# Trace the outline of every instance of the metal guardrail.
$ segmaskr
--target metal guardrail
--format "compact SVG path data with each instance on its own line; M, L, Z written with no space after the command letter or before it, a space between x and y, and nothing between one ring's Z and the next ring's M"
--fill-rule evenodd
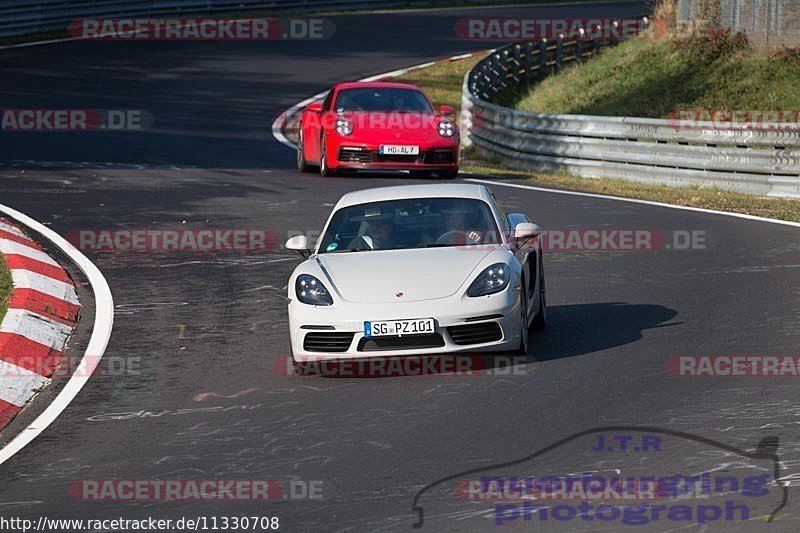
M750 194L800 198L800 124L760 124L758 129L736 126L722 128L714 122L693 122L688 127L679 120L579 115L554 115L526 112L504 107L494 103L503 91L512 90L557 72L569 63L583 60L613 43L585 40L557 41L513 43L495 51L479 62L465 76L462 89L462 105L465 134L464 145L473 145L479 154L513 168L541 171L563 171L590 178L609 177L674 186L698 185L715 187Z
M66 32L71 21L83 18L183 17L191 17L246 13L251 12L298 13L331 10L350 10L438 4L436 0L295 0L77 0L0 0L0 38L6 38L46 32Z

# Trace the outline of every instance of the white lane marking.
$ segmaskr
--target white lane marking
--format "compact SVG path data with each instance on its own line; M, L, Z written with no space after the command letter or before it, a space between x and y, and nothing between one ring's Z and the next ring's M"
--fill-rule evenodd
M0 222L0 230L10 233L28 240L31 240L23 232L16 227L11 225Z
M369 82L379 80L384 78L397 77L412 71L433 66L438 62L435 61L432 61L421 64L407 67L384 73L374 75L364 78L363 78L358 81L365 82Z
M79 304L78 298L74 287L70 284L43 275L29 270L19 269L11 269L13 283L15 288L22 289L30 289L38 291L58 299L63 300L72 304Z
M69 38L55 39L40 41L34 41L9 45L0 46L0 50L8 49L25 48L35 46L68 42L78 40L74 36Z
M282 129L289 117L293 115L303 107L324 97L328 91L326 90L304 100L292 106L283 112L273 121L272 128L273 137L279 142L292 149L296 149L296 144L288 140L283 133Z
M633 203L682 210L698 212L776 224L794 227L800 227L800 222L794 222L751 215L710 209L687 206L683 206L647 200L620 197L593 193L552 189L541 187L497 181L472 178L464 178L464 181L500 186L530 190L549 193L578 196Z
M0 325L0 332L15 334L56 350L62 351L68 338L72 331L71 327L36 313L23 309L9 308Z
M15 406L22 407L31 399L37 389L40 389L49 383L50 379L31 371L0 359L0 399Z
M39 250L11 240L0 238L0 251L5 255L19 255L45 263L49 264L53 266L58 266L58 263L47 254Z
M46 409L0 451L0 466L24 448L56 420L59 415L65 410L91 377L94 369L104 354L112 332L114 317L113 297L107 282L97 267L83 254L70 243L51 229L18 211L4 205L0 204L0 211L38 233L50 241L71 259L86 276L94 294L95 306L95 318L90 339L83 358L64 387Z

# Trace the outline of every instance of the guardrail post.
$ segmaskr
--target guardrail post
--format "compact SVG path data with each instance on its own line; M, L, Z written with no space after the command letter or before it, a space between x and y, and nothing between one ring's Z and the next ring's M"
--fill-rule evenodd
M534 62L533 58L534 50L533 42L529 40L526 44L525 61L526 78L529 83L534 77L533 73L534 71Z
M547 75L547 40L542 38L539 42L539 68L538 77L541 78Z
M509 70L510 54L508 49L504 49L500 57L499 66L500 67L499 71L501 76L498 83L502 86L496 90L494 94L498 94L502 89L504 89L509 86L507 80Z
M490 83L487 89L487 93L492 93L490 94L495 95L501 90L497 88L497 85L501 83L500 78L501 67L500 66L501 63L500 54L494 54L492 61L492 65L493 67L490 73L490 81L494 81L494 83Z
M555 60L555 73L558 73L563 67L563 35L559 34L556 41Z
M520 73L522 69L521 50L521 44L515 44L513 53L515 65L512 71L512 77L516 83L520 83Z

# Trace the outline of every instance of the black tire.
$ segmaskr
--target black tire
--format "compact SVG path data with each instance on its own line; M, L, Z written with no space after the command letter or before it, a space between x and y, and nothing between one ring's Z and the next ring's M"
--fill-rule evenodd
M301 172L311 172L313 169L313 167L307 163L305 159L303 142L302 133L298 137L297 152L297 169Z
M523 280L520 293L521 315L522 326L520 332L520 344L515 353L515 355L520 355L527 356L529 348L529 327L527 323L527 315L528 311L527 304L527 287L525 281Z
M537 254L538 258L539 280L539 310L533 319L531 326L532 329L537 330L544 329L547 324L546 286L543 265L542 254L540 250Z
M320 140L320 162L319 169L321 176L326 177L330 177L335 175L335 171L332 170L327 166L326 148L324 136Z

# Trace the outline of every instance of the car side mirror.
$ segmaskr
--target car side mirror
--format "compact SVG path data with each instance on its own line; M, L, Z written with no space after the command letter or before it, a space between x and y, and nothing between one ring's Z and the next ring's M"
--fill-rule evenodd
M525 240L538 237L542 233L542 228L537 224L532 223L528 222L522 222L517 224L514 228L514 236L515 240Z
M455 109L453 106L447 105L441 105L440 110L441 115L451 115L455 113Z
M322 104L321 102L316 102L309 104L306 108L307 111L320 113L323 109Z
M295 251L305 258L311 254L309 247L308 239L306 235L298 235L293 237L292 237L286 241L285 246L287 249Z

